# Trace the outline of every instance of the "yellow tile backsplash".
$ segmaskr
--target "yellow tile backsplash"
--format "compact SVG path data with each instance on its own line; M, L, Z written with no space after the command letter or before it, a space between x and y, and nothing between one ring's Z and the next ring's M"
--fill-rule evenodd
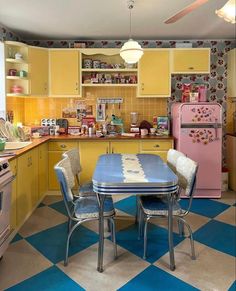
M95 117L97 98L106 98L123 97L123 102L120 107L117 105L109 105L106 113L109 117L113 113L123 118L125 127L128 130L130 123L130 112L135 111L139 112L139 121L146 120L152 123L153 116L158 116L167 115L167 98L136 98L136 88L130 87L97 87L91 88L84 88L84 89L82 98L75 99L73 98L51 98L27 97L23 98L7 97L7 110L12 110L14 114L14 123L21 122L26 125L40 125L40 120L43 118L62 118L62 112L63 108L69 107L75 103L75 101L85 101L87 105L93 105L93 114ZM69 125L78 125L76 118L69 118Z

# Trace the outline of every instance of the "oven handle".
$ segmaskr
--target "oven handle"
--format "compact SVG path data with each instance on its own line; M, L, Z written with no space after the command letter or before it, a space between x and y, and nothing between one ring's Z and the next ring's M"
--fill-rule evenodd
M0 185L2 189L4 187L13 181L16 177L14 174L12 177L11 177L2 184Z

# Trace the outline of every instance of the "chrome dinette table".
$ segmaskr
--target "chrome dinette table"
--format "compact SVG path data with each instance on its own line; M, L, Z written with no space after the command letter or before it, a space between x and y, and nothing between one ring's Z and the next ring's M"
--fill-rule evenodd
M173 218L172 214L173 208L173 198L178 188L178 178L162 159L158 155L148 154L106 154L100 156L97 162L93 177L93 189L97 194L100 206L99 213L99 237L98 260L97 271L103 272L104 233L104 216L103 218L104 200L106 195L130 194L137 195L163 195L168 198L168 238L170 261L170 269L174 271L175 267L173 240Z

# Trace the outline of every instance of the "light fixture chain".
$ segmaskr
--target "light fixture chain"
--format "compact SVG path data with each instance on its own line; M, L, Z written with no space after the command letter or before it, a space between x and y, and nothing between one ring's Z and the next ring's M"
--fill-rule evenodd
M128 8L130 13L129 17L130 15L129 19L130 17L129 30L129 39L131 39L132 24L131 18L132 18L131 10L134 8L134 2L136 1L132 0L128 0Z

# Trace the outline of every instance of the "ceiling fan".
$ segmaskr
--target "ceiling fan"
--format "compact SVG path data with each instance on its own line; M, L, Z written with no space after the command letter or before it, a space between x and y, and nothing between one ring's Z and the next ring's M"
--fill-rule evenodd
M191 12L204 4L210 0L195 0L193 3L187 6L176 14L171 17L165 21L164 22L165 24L169 24L174 23L183 17ZM235 23L235 0L228 0L228 2L219 10L214 11L216 12L216 13L219 17L223 17L226 21L233 23Z

